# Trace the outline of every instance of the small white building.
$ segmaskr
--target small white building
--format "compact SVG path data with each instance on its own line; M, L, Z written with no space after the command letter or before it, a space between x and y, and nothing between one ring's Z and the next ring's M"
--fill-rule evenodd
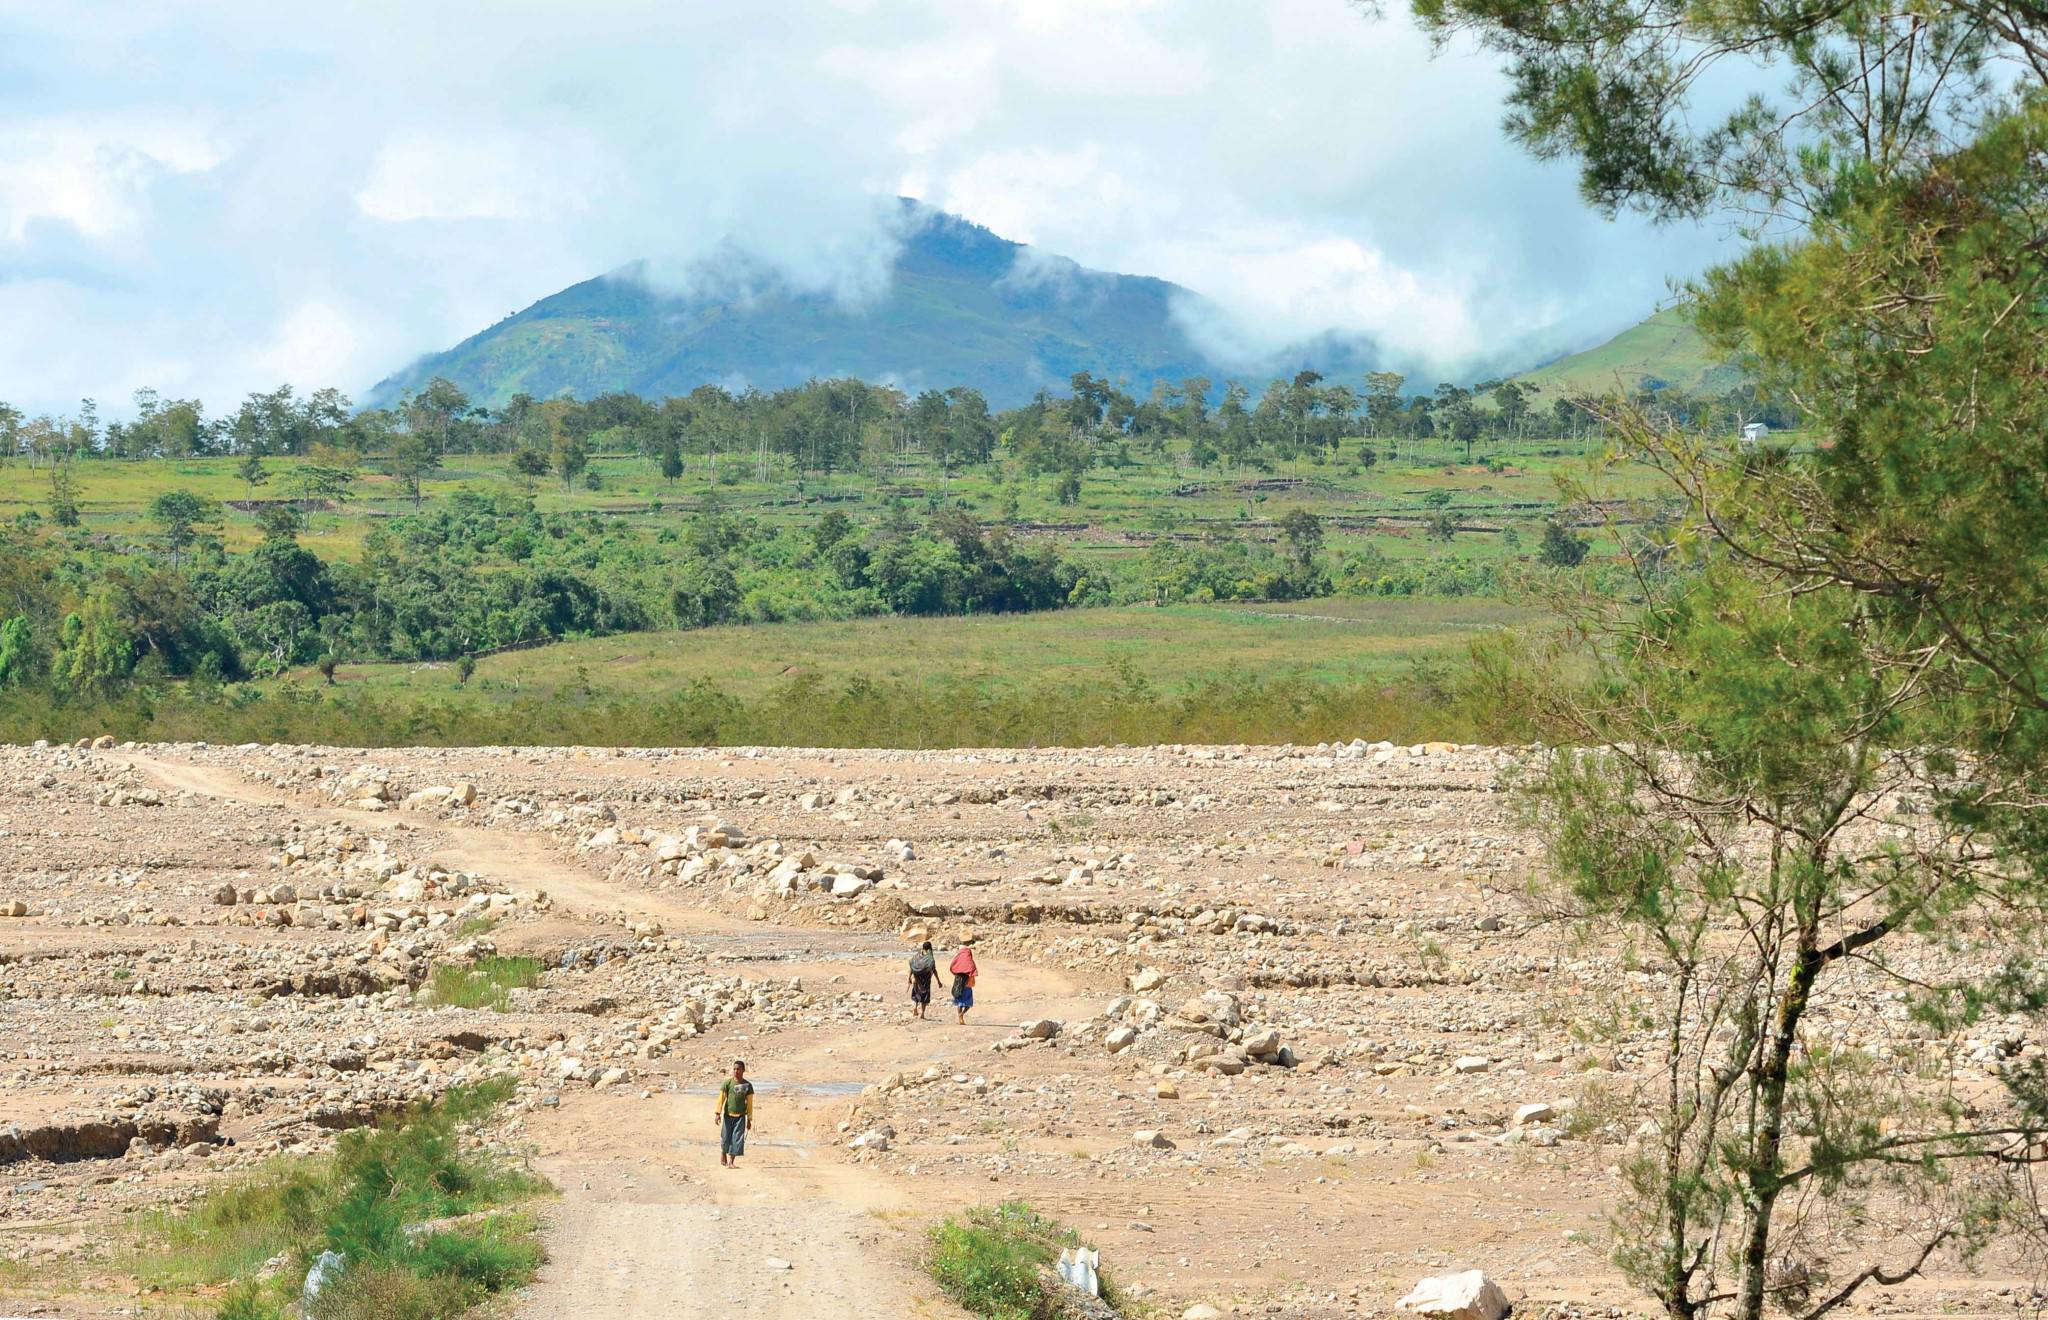
M1757 444L1766 439L1770 432L1769 426L1761 421L1745 423L1741 428L1740 437L1742 447L1746 450L1754 449Z

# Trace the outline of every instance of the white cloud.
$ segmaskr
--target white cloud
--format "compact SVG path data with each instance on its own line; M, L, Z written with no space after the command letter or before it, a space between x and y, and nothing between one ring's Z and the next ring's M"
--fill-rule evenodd
M106 241L139 229L145 218L151 186L165 177L209 170L220 162L220 151L203 133L190 126L138 116L85 115L73 117L37 117L15 122L0 139L0 237L17 244L27 241L31 227L42 223L64 226L87 238Z
M366 182L353 196L358 208L371 219L392 222L420 220L516 219L530 215L546 180L521 158L538 153L523 152L518 141L492 140L475 135L413 135L398 137L381 145L373 157Z
M1531 161L1499 133L1501 78L1484 58L1455 53L1436 60L1404 21L1367 22L1347 0L1268 0L1254 7L1179 0L792 0L774 5L677 6L667 0L480 0L431 6L376 0L310 9L255 0L23 2L10 23L0 87L0 398L38 408L68 407L83 393L115 400L140 383L227 404L280 378L359 391L416 355L446 345L559 288L641 257L668 281L701 279L701 259L725 242L794 283L856 300L874 294L895 246L890 198L901 189L1089 266L1169 277L1209 297L1202 335L1249 351L1334 328L1371 335L1391 351L1449 373L1590 339L1628 323L1712 250L1698 233L1601 222L1578 203L1569 167Z

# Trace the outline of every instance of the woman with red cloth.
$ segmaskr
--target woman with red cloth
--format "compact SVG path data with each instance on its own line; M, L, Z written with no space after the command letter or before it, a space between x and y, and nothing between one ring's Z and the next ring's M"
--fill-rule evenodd
M974 937L970 934L964 937L961 945L950 965L952 976L951 998L960 1024L964 1025L967 1012L972 1008L974 1000L973 991L977 974L977 966L971 946Z

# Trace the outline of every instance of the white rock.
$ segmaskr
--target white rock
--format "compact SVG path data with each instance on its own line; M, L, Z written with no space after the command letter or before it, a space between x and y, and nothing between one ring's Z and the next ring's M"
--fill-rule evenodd
M1397 1310L1444 1320L1501 1320L1509 1314L1510 1305L1503 1291L1480 1270L1467 1271L1425 1278L1408 1294L1396 1303Z
M1455 1061L1453 1067L1456 1072L1462 1074L1473 1074L1487 1071L1491 1066L1491 1060L1483 1056L1462 1056Z
M1138 1146L1161 1150L1175 1150L1175 1143L1158 1130L1139 1130L1133 1133L1133 1142Z

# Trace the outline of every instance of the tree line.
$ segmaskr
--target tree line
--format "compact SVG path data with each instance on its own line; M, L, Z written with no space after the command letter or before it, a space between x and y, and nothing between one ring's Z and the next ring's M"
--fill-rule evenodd
M586 400L515 395L498 407L474 403L455 383L437 377L387 408L359 409L332 387L300 395L289 385L250 394L232 414L210 418L201 402L138 391L132 420L102 422L94 400L84 400L75 416L31 418L0 402L0 455L15 454L49 473L51 511L61 526L78 521L70 461L237 456L250 499L271 480L265 458L294 457L283 498L326 505L345 501L361 464L373 461L419 504L424 486L450 454L509 454L512 469L528 478L594 485L593 457L628 454L650 459L672 484L694 463L725 481L790 479L801 494L805 481L860 471L883 481L907 465L926 464L948 473L989 463L1005 452L1030 475L1050 477L1059 503L1078 503L1089 470L1170 461L1202 469L1274 471L1280 466L1342 459L1368 467L1384 459L1492 459L1493 448L1534 437L1590 441L1605 434L1605 412L1591 400L1558 397L1539 410L1533 389L1511 380L1409 393L1399 372L1369 372L1359 388L1306 371L1271 381L1256 398L1241 380L1157 382L1142 401L1117 382L1085 371L1072 375L1065 393L1043 390L1021 407L993 412L981 392L967 385L911 393L850 378L819 380L772 392L709 385L657 400L618 390ZM1685 426L1718 431L1777 413L1750 391L1716 399L1657 389L1631 402Z

